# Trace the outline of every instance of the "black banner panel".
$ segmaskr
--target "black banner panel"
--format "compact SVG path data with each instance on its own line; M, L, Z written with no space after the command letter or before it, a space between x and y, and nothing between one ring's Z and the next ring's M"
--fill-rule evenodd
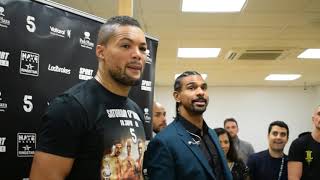
M37 145L37 133L40 123L42 114L52 99L56 96L79 82L90 79L96 74L97 64L95 49L98 29L103 22L74 11L68 11L65 6L61 8L57 5L48 4L43 1L17 0L0 0L0 124L0 179L15 179L24 180L28 179L34 152ZM152 135L151 124L154 82L154 73L158 41L148 36L147 39L149 53L141 83L130 90L130 97L144 110L146 139L150 139Z

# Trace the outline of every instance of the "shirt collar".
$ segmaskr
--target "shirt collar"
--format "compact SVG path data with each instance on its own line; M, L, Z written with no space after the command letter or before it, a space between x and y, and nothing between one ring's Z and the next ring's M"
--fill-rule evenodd
M190 132L196 134L200 136L203 136L204 134L208 134L208 127L204 120L203 122L203 126L202 129L200 129L194 125L190 122L180 115L178 115L177 118L177 120L179 120L185 129Z

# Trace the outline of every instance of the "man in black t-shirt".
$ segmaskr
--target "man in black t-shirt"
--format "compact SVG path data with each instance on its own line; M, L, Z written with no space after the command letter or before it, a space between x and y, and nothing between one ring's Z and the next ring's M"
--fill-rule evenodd
M144 120L143 112L128 96L130 88L138 83L142 74L145 63L147 47L145 36L139 23L133 18L126 16L116 16L109 19L106 23L102 25L99 31L96 49L96 53L98 61L98 68L97 73L93 79L78 84L65 92L53 100L42 118L42 125L38 134L37 149L34 157L30 175L30 179L34 180L53 179L99 180L102 179L139 179L142 173L141 170L137 172L135 167L135 173L124 173L123 162L129 155L134 160L143 156L136 150L140 145L145 143ZM127 146L127 151L136 149L134 151L125 153L123 150L128 139L130 139L130 150Z
M320 176L320 107L319 105L312 115L312 119L314 127L313 131L309 134L300 137L292 142L289 151L288 174L289 180L318 180Z

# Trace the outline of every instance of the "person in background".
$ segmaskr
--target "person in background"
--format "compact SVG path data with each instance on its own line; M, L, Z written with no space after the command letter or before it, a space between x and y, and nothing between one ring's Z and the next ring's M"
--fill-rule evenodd
M214 131L208 127L202 115L206 110L209 100L207 89L207 84L199 73L195 71L186 71L176 78L174 85L174 90L173 95L176 102L176 116L174 121L155 136L150 142L147 148L147 154L143 172L151 180L203 180L207 179L218 180L231 180L232 176L222 149L219 143L219 139Z
M312 116L313 128L312 132L301 137L293 141L290 147L289 152L288 172L289 180L319 180L320 176L320 106L318 106L314 112Z
M144 118L143 113L139 106L128 97L129 91L132 86L139 84L144 68L147 55L147 47L146 38L138 21L128 16L116 16L108 19L106 23L101 26L98 35L96 48L95 50L98 61L98 69L94 78L80 83L74 86L53 100L44 114L42 118L42 125L37 135L37 148L34 156L29 179L36 180L79 179L94 180L107 179L110 175L110 169L114 169L113 164L108 161L114 145L117 151L118 158L123 159L122 154L118 154L124 141L129 138L132 138L133 142L130 146L137 147L137 139L141 139L145 143ZM131 154L132 158L137 159L139 154ZM115 177L122 178L122 174L119 171ZM121 144L113 144L118 140ZM130 178L139 177L136 175ZM114 166L118 166L118 162ZM140 170L139 174L143 174Z
M233 180L249 180L249 170L248 168L242 160L238 158L238 154L237 153L230 135L225 129L221 128L216 128L214 129L217 134L218 135L220 144L223 150L228 162L228 165L231 171L233 178Z
M160 132L161 130L167 126L166 117L166 111L164 107L158 102L154 102L153 105L153 117L152 122L153 132L156 134Z
M248 165L250 173L250 178L253 180L288 180L288 174L287 167L288 157L283 153L284 148L288 141L289 135L289 129L286 123L282 121L273 121L269 126L268 131L268 135L269 149L253 154L249 157L247 165Z
M242 140L238 138L239 129L237 121L233 118L226 118L224 122L224 129L226 129L229 133L230 134L235 146L237 152L239 157L243 160L243 162L247 163L248 157L252 154L254 153L254 149L252 145L248 142Z

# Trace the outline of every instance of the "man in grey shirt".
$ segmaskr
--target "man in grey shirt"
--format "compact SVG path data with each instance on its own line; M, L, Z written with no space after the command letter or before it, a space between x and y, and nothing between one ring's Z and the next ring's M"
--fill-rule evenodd
M239 130L237 121L233 118L226 118L224 122L224 128L229 132L231 136L238 154L241 159L246 163L247 163L248 157L255 152L252 145L248 142L242 140L238 138L238 134Z

